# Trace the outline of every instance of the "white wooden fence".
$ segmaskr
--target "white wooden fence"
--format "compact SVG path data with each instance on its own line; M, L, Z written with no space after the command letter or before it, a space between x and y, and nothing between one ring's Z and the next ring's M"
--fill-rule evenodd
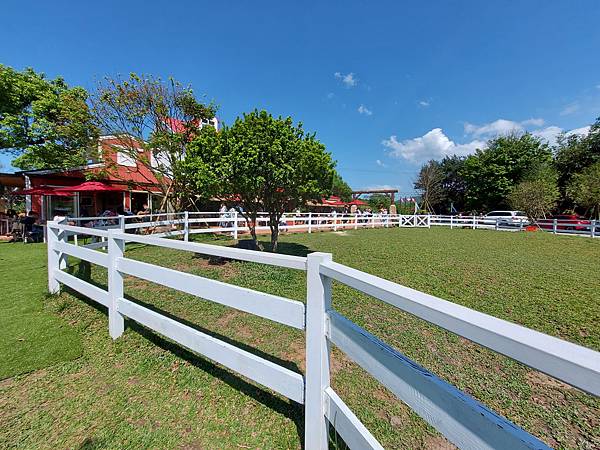
M328 431L331 424L351 449L376 449L383 448L330 386L330 345L334 344L458 447L472 449L499 448L521 449L548 448L544 443L430 372L335 311L331 304L332 280L344 284L499 353L503 354L596 396L600 396L600 353L420 292L334 262L331 254L315 253L302 257L268 253L125 233L120 229L98 230L50 222L48 226L48 276L50 293L58 293L62 283L108 308L109 333L115 339L122 335L128 318L288 398L305 406L305 447L310 450L328 448ZM130 275L296 328L306 330L306 373L302 375L206 334L125 298L123 276ZM305 303L232 285L195 275L127 258L124 250L128 242L137 243L307 271L307 298ZM108 269L108 290L101 289L64 271L69 255ZM107 240L108 252L68 243L70 234L90 235Z
M505 219L491 219L481 216L421 215L378 214L368 215L325 213L285 213L280 222L280 231L311 232L319 231L339 231L363 228L399 227L418 228L430 228L434 226L445 226L452 228L486 229L500 231L523 231L530 223L525 220L513 221L509 222ZM94 228L99 229L117 228L131 233L140 232L162 236L182 236L186 242L191 234L216 233L231 233L234 239L238 239L240 233L248 232L249 228L245 219L237 212L226 213L212 212L187 212L153 214L145 216L135 216L68 218L79 224L87 222L100 223ZM600 237L600 221L590 220L577 221L550 219L540 219L533 224L537 230L558 234L575 235L589 237ZM269 231L269 217L265 214L259 214L256 225L257 232ZM107 246L105 241L93 244L98 247Z

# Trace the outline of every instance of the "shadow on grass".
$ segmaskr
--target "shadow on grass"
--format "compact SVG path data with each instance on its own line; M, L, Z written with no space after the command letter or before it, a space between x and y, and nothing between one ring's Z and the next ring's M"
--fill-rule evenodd
M291 242L278 242L278 249L276 253L281 254L296 256L305 257L310 253L315 252L304 245ZM264 252L271 252L271 246L270 242L261 241L264 247ZM231 245L228 247L237 248L239 247L236 245Z
M247 381L234 372L221 367L209 360L168 339L130 319L126 319L126 326L142 336L150 342L184 360L201 370L219 379L238 391L252 398L294 422L300 441L304 442L304 433L303 406L291 400L286 400L266 390ZM151 304L138 299L130 295L126 295L127 299L132 301L139 305L185 325L191 328L293 371L302 373L294 362L284 360L214 331L209 330L180 317L174 315ZM70 267L72 274L99 288L107 290L107 285L91 279L91 272L86 261L74 266ZM107 316L108 312L107 308L76 291L64 285L63 291L73 296ZM96 448L84 442L80 448Z

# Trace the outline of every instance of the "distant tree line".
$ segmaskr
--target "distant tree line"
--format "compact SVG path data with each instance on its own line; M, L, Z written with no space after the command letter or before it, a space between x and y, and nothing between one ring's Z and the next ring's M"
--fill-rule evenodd
M421 206L435 213L486 212L495 209L517 209L525 211L529 217L540 218L554 212L576 212L594 217L600 217L600 118L591 127L587 135L560 135L555 146L549 145L541 139L529 133L520 133L498 136L489 140L485 147L466 157L449 156L440 160L430 160L422 166L414 186L421 196Z

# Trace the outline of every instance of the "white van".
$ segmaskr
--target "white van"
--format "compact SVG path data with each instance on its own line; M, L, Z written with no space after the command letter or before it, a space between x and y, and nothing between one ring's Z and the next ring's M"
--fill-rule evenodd
M491 211L484 216L483 221L486 224L495 225L497 222L499 226L519 226L522 224L524 226L529 224L529 221L526 215L523 211Z

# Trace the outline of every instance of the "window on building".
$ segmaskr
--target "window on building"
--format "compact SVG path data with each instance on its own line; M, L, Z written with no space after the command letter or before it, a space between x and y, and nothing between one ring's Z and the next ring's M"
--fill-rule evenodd
M117 164L124 166L131 167L136 167L136 161L129 155L123 152L117 152Z

